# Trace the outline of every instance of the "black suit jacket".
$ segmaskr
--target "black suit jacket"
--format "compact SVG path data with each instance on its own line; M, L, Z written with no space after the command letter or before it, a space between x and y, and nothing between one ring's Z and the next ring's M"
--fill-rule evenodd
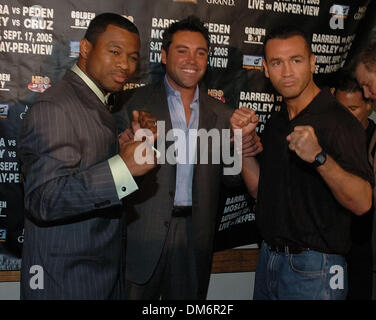
M117 132L113 117L94 93L75 73L69 70L60 82L46 91L28 112L22 128L19 143L19 150L25 182L25 207L27 211L21 273L21 299L104 299L121 298L121 264L124 246L122 233L123 223L121 202L118 198L112 175L107 160L118 152ZM43 282L39 281L39 287L35 286L36 274L32 266L41 266Z
M127 197L126 206L128 227L127 232L126 272L127 279L140 284L147 282L150 278L158 262L166 237L175 195L176 166L167 163L159 166L151 171L139 181L140 192ZM193 237L199 287L198 297L205 300L210 277L216 219L222 174L222 164L200 164L199 159L194 168L192 198L193 216ZM142 110L147 111L156 116L158 121L165 120L166 134L172 127L165 89L163 81L156 84L138 88L124 107L117 115L117 122L122 130L129 125L132 110ZM233 110L217 100L209 96L204 90L200 90L199 129L203 128L208 131L213 128L222 129L229 128L229 121ZM166 142L166 151L171 143ZM211 150L211 142L208 149ZM200 146L198 142L198 151Z

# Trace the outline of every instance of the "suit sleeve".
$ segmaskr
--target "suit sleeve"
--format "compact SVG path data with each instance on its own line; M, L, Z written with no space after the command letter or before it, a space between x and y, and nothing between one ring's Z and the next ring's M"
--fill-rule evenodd
M79 136L72 125L72 120L64 110L55 104L48 102L39 102L31 108L23 122L19 142L19 149L24 177L25 197L25 208L31 216L38 220L46 222L72 218L83 213L120 203L107 159L99 161L91 166L86 166L83 160Z

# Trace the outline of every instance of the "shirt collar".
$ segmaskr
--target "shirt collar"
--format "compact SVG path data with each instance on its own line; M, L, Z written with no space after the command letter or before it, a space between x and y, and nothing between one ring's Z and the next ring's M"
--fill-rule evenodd
M105 95L103 93L93 81L75 64L71 69L71 70L79 76L87 85L96 95L100 100L103 104L106 104L108 97L111 94L109 93Z
M178 97L180 100L181 96L179 91L174 89L170 84L167 78L167 75L165 75L164 80L164 82L166 90L167 97L172 96ZM191 108L194 109L198 108L199 98L199 87L197 84L196 87L194 97L191 104Z

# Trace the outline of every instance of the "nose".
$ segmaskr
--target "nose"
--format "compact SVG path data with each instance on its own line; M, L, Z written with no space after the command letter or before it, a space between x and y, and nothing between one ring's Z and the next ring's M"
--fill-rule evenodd
M363 88L364 96L365 98L370 99L372 95L371 91L369 90L368 86L364 85L361 87Z
M117 62L118 67L122 69L123 70L127 70L129 69L128 56L126 55L120 55Z
M186 57L186 61L193 64L196 62L196 54L194 52L188 51Z
M285 62L287 63L283 63L282 70L282 76L287 77L291 75L292 75L292 70L291 66L289 62Z

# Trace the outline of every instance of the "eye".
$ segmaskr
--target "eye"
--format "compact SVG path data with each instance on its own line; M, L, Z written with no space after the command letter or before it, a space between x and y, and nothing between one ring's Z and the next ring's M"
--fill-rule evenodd
M293 63L300 63L301 61L301 59L293 59Z
M203 57L205 57L207 54L207 52L202 50L203 51L198 51L197 55Z
M134 62L138 62L139 58L135 56L130 56L129 59L130 60Z
M111 53L115 55L119 55L119 51L115 50L110 50L110 54Z
M183 48L179 48L178 50L177 48L177 52L180 54L184 54L188 51L187 50Z
M280 65L280 61L276 60L278 61L274 61L270 64L274 67L279 66Z

